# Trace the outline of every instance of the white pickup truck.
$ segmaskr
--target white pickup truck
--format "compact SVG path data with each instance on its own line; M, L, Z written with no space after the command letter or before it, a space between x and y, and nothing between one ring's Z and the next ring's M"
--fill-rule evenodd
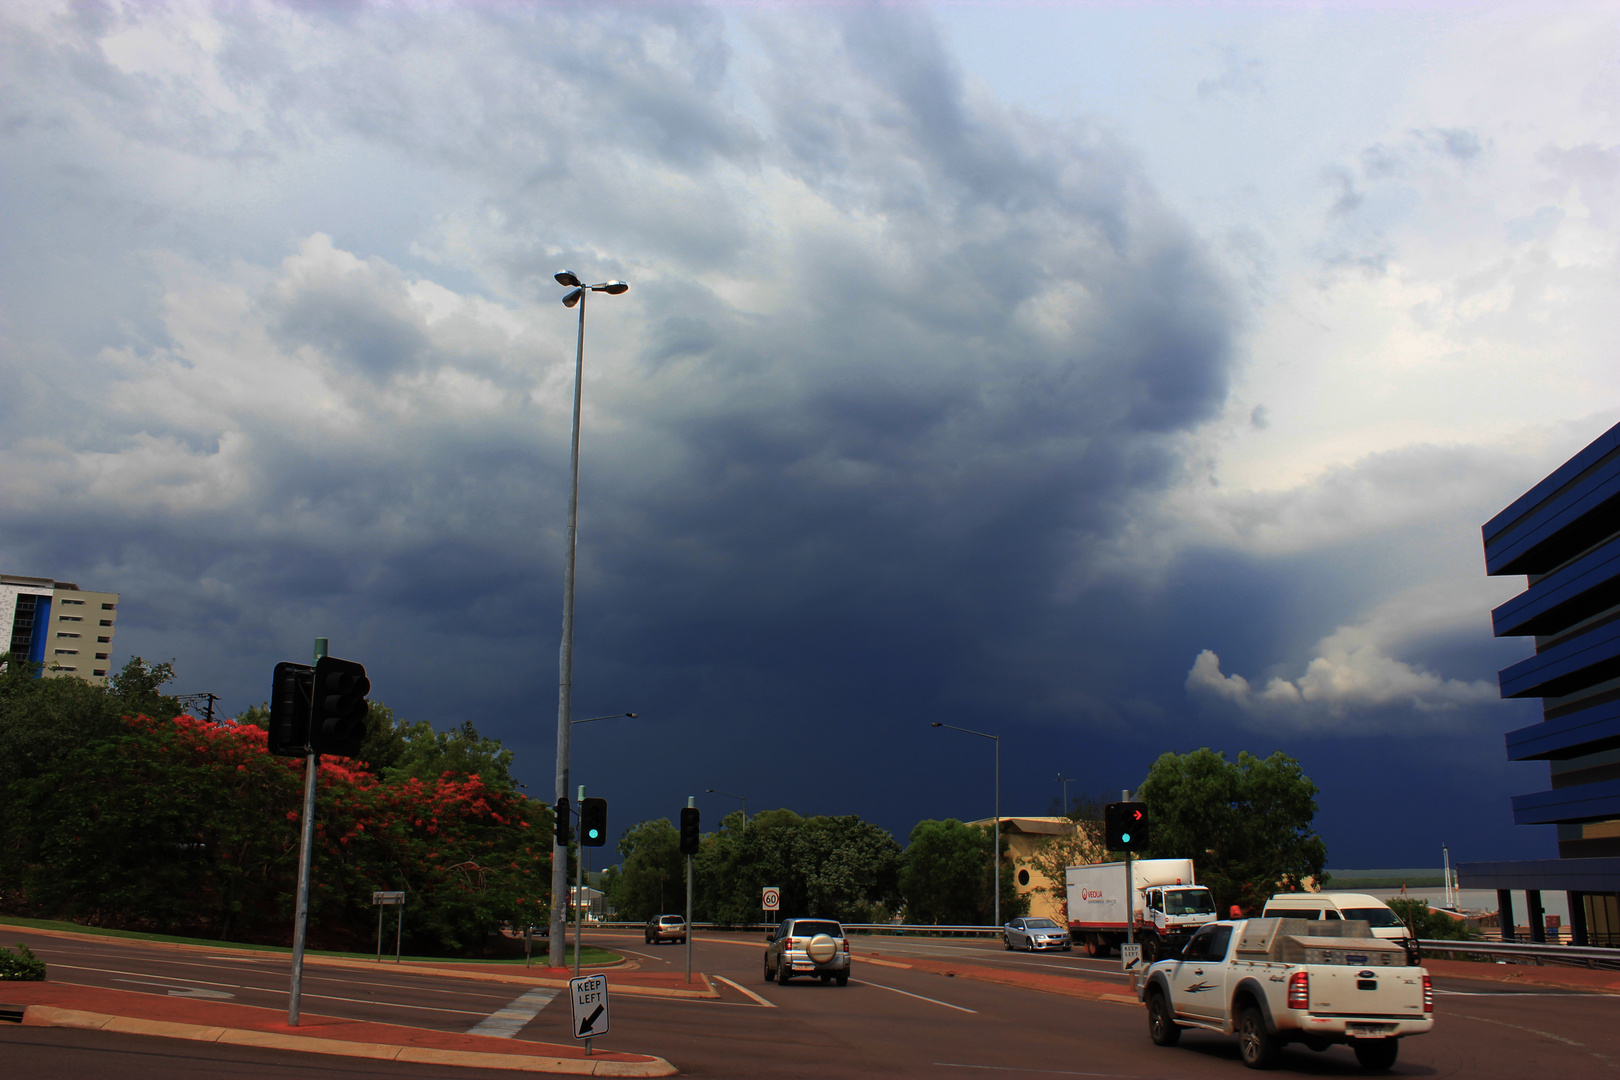
M1251 1068L1273 1067L1284 1044L1299 1042L1316 1051L1347 1042L1364 1068L1385 1071L1395 1063L1400 1038L1427 1032L1433 1027L1433 997L1430 976L1423 968L1410 966L1401 944L1374 937L1368 923L1360 921L1325 923L1299 919L1268 918L1210 923L1189 940L1180 955L1153 963L1140 978L1139 997L1147 1007L1150 1036L1157 1046L1175 1046L1185 1026L1238 1035L1242 1061Z

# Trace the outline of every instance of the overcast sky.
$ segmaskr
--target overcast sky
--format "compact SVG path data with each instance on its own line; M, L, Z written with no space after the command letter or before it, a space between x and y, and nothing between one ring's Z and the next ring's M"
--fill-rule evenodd
M1535 703L1499 701L1495 673L1531 647L1490 637L1489 611L1525 583L1484 577L1479 525L1620 418L1614 344L1620 203L1620 28L1611 5L941 4L17 3L0 11L0 566L123 593L115 658L175 659L181 690L220 693L227 713L264 700L275 662L306 659L315 635L370 669L378 697L406 719L475 724L517 751L517 774L541 797L552 788L575 320L554 272L632 284L588 303L574 715L642 714L576 729L575 780L609 799L614 827L674 812L695 794L709 824L737 805L863 815L904 837L918 819L991 813L993 745L930 721L1001 735L1003 812L1046 813L1061 790L1117 796L1165 750L1286 751L1315 779L1333 867L1410 866L1556 853L1552 829L1513 827L1508 796L1548 787L1545 765L1506 762L1501 735L1538 719Z

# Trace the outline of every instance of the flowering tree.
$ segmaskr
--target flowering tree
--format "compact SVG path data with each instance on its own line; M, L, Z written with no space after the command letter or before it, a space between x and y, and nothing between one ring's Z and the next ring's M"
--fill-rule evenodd
M107 925L132 926L265 941L290 940L302 796L302 761L269 756L266 731L252 724L206 723L185 715L168 721L126 717L120 734L76 748L0 795L5 821L0 861L13 885L0 898L7 909ZM508 789L491 788L477 774L381 780L346 758L323 758L318 779L315 864L311 892L311 940L331 945L363 943L374 925L373 889L406 890L405 931L415 950L460 953L478 948L503 924L537 917L548 901L549 810Z

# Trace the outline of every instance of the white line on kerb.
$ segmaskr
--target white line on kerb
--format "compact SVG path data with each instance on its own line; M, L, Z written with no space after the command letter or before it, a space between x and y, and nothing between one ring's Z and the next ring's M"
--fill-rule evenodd
M883 989L963 1012L977 1014L975 1010L881 984L872 983L866 980L856 980L865 985Z
M763 1007L774 1008L778 1006L754 992L732 980L723 976L713 975L713 979L727 984L753 1000Z
M943 1067L1037 1074L1111 1078L1111 1080L1143 1080L1134 1074L1109 1074L1049 1069L1039 1069L957 1063L932 1063L934 1067Z

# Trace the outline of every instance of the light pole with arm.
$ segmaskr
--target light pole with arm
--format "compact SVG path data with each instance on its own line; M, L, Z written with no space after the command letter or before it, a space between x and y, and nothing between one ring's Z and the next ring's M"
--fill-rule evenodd
M714 793L737 799L742 802L742 811L744 815L744 825L746 826L748 819L748 815L746 805L746 797L729 793L715 789L706 789L706 793Z
M993 831L992 890L994 909L994 925L1001 926L999 897L1000 889L1000 821L999 798L999 736L993 735L939 722L931 722L932 727L959 731L992 740L995 744L995 818Z
M563 299L565 307L579 306L579 313L571 438L571 474L565 547L564 604L559 660L559 700L558 711L555 798L560 802L569 796L572 662L580 433L585 315L585 299L590 292L605 292L616 296L628 290L628 284L617 280L586 286L570 270L555 274L556 281L570 289ZM566 846L558 843L554 837L551 880L552 908L549 929L550 967L564 967L567 902Z

